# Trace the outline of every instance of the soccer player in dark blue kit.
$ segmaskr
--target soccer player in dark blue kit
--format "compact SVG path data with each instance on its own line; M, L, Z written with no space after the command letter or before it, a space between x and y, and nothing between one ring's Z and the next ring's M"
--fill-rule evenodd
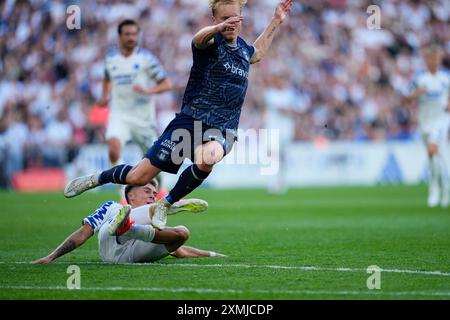
M236 137L241 110L247 90L250 65L259 62L266 54L272 42L277 29L287 17L292 5L292 0L285 0L278 4L271 20L265 30L252 45L247 44L239 35L243 18L241 12L247 0L208 0L212 13L213 25L201 29L192 40L193 64L185 93L181 110L167 127L163 133L148 151L145 156L136 166L120 165L105 171L77 178L69 182L64 191L65 197L74 197L85 191L107 183L124 184L141 186L147 184L161 171L176 174L186 157L195 163L183 171L176 184L166 197L158 201L153 220L153 226L159 229L165 229L167 214L171 205L197 188L208 176L214 167L231 149Z

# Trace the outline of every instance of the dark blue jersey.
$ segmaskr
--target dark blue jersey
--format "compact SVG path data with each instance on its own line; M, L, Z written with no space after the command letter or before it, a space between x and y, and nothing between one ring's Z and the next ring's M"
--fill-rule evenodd
M237 41L237 46L232 46L227 43L221 34L214 36L214 44L204 49L198 49L192 43L193 59L193 64L183 100L182 113L189 115L196 119L201 121L210 126L224 131L228 129L233 130L237 130L242 107L245 97L248 85L248 81L250 62L255 50L253 46L247 44L240 36Z

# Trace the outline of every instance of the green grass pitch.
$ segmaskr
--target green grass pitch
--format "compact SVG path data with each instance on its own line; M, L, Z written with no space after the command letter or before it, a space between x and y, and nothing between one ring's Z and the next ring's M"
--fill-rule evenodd
M29 261L46 255L80 225L81 220L105 200L117 198L115 193L88 193L73 199L66 199L60 194L30 194L0 193L1 210L0 237L0 299L450 299L450 209L428 209L425 204L426 186L396 187L295 189L283 196L268 195L262 190L215 190L201 189L190 196L206 199L211 205L206 213L198 215L181 215L169 217L169 225L186 225L191 231L190 245L227 254L229 258L184 259L166 258L155 264L133 265L117 265L103 264L98 255L96 238L90 239L85 245L50 265L30 265ZM68 290L66 286L68 265L79 265L81 272L81 290ZM376 265L383 269L381 273L381 290L368 290L367 285L367 266Z

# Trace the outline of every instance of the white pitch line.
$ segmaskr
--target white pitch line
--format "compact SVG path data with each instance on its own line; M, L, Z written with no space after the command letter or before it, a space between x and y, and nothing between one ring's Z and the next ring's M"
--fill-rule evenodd
M312 266L289 266L267 265L234 264L204 264L182 263L121 263L120 265L145 266L150 267L154 266L173 267L189 267L222 268L264 268L275 269L290 270L313 271L354 272L367 272L367 269L355 268L345 268L343 267L335 268ZM396 273L413 274L450 277L450 272L434 271L411 270L397 269L381 269L380 272L391 273ZM70 265L74 264L81 265L112 265L111 263L103 262L56 262L53 264L66 264ZM31 264L27 261L20 261L12 262L0 261L0 264Z
M25 290L46 290L79 291L133 291L156 292L184 293L188 292L197 293L219 293L244 294L249 293L272 294L312 295L363 295L374 296L378 295L393 296L450 296L450 291L433 291L429 292L423 291L394 291L390 292L376 291L335 291L325 290L321 291L307 290L247 290L225 289L203 288L168 288L146 287L131 288L129 287L87 287L76 290L61 286L10 286L0 286L0 289Z

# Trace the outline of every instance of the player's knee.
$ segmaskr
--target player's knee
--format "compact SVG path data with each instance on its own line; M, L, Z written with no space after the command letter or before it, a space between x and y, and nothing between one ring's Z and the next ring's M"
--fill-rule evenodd
M428 151L429 157L432 157L438 154L439 149L437 145L435 144L428 144Z
M179 241L184 243L185 242L189 239L190 233L188 229L186 227L182 226L179 226L175 227L177 233L179 237Z
M198 150L197 157L197 164L204 168L199 168L204 171L211 171L213 166L222 160L224 153L222 146L217 142L213 141L206 144L202 146L202 148Z
M221 156L217 154L213 151L207 151L203 153L203 163L204 163L209 166L212 166L216 164L221 160Z

